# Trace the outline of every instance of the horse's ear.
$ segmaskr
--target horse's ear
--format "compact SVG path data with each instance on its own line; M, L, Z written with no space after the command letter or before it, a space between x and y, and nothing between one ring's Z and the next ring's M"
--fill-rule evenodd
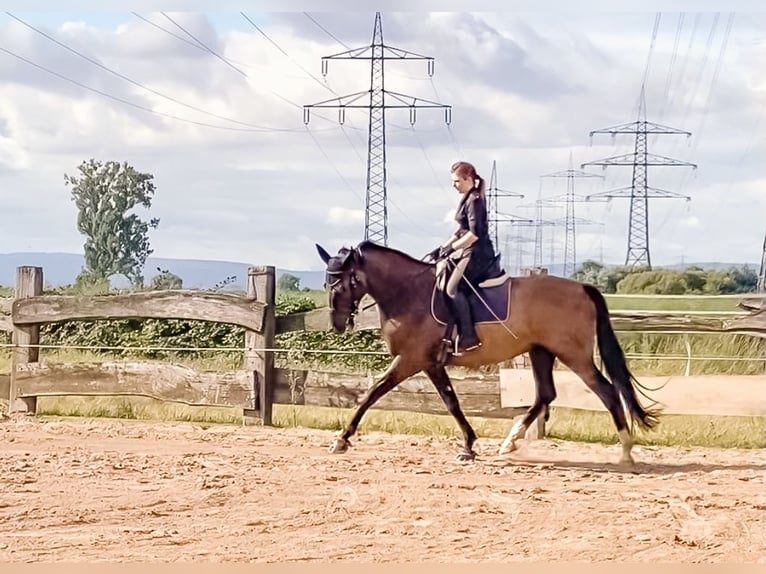
M331 257L329 253L323 248L318 244L315 244L315 245L320 257L321 257L326 265Z

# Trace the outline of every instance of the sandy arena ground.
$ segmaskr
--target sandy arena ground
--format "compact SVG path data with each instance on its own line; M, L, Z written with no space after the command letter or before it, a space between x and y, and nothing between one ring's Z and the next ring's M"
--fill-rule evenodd
M470 464L454 460L459 445L456 439L399 436L376 433L358 435L347 455L330 455L327 450L335 433L313 430L84 419L43 419L17 417L0 424L0 561L204 561L211 562L348 561L404 562L555 561L613 561L766 562L765 451L635 447L636 466L630 471L616 465L620 446L567 443L549 440L529 442L512 455L495 456L500 440L480 439L476 446L481 458Z

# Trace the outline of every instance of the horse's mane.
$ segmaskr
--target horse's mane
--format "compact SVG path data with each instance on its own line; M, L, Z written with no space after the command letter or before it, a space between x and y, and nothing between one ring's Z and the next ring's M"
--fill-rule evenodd
M402 251L389 247L378 244L371 240L364 240L357 245L356 249L360 250L363 254L369 251L387 252L396 254L409 262L422 266L433 266L434 264L423 261L412 256Z

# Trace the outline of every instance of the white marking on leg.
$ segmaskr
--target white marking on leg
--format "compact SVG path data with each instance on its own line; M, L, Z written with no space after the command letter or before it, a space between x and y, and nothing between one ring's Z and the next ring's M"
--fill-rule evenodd
M619 431L619 437L622 444L622 449L623 451L621 461L623 463L628 463L633 464L634 462L633 458L631 454L631 450L634 444L633 438L631 434L628 429L624 429Z
M526 431L526 426L523 422L523 419L519 419L514 425L499 449L499 454L503 454L506 452L511 452L517 448L515 441L518 439L523 437Z
M509 445L511 445L512 440L511 433L509 433L501 445L499 449L498 454L502 455L503 454L511 451L516 449L515 442L512 448L509 449Z

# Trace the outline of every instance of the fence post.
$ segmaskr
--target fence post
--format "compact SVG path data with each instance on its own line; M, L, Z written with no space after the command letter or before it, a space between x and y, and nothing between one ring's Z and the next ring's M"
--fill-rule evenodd
M17 398L17 369L20 365L39 361L39 348L33 345L39 345L39 335L40 329L39 325L28 325L20 326L13 324L12 341L13 346L11 361L11 371L9 401L9 412L14 411L14 404ZM43 295L43 267L22 266L16 268L15 300ZM25 400L28 414L34 414L36 410L36 398L32 397Z
M274 378L274 356L273 351L256 349L273 349L275 342L275 328L276 324L275 311L275 266L252 266L248 268L247 297L265 304L263 326L262 331L258 333L251 331L245 331L245 347L244 368L253 372L254 405L263 426L272 426L272 413Z

